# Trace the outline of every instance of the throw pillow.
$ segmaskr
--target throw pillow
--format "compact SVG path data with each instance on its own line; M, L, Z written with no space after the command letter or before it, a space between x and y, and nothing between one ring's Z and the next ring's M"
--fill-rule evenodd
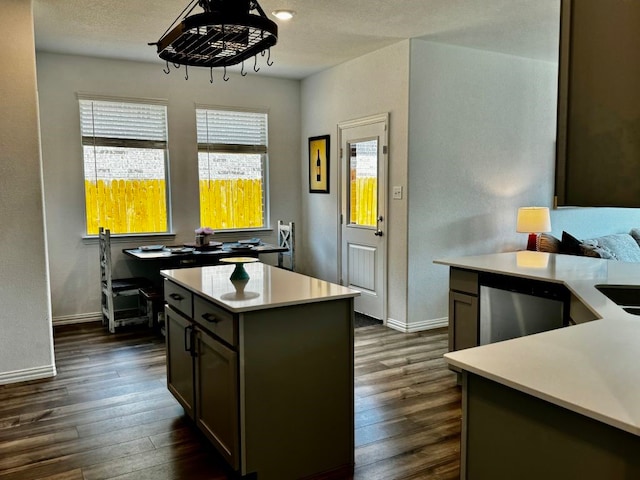
M581 255L583 254L581 246L582 242L570 234L563 230L562 237L560 247L560 253L574 255Z
M537 246L536 244L537 251L551 253L559 253L560 251L561 241L557 238L552 235L544 233L540 233L537 238Z
M614 253L604 247L598 246L596 241L595 243L591 240L585 240L582 244L581 248L584 256L606 259L616 260Z
M585 244L592 245L609 252L614 259L625 262L640 262L640 246L630 234L613 234L583 241Z

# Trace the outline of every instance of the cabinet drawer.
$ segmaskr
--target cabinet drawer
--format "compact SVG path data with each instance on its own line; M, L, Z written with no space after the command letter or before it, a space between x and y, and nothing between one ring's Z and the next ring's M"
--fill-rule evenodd
M198 296L194 296L194 321L203 328L219 337L224 341L233 346L237 345L236 323L233 314Z
M449 297L449 350L454 351L468 348L478 346L479 342L479 323L478 299L476 296L455 292L450 292Z
M450 290L458 291L474 295L478 295L478 273L473 271L464 270L456 268L450 268Z
M165 280L164 290L165 300L167 304L171 306L176 310L188 317L191 318L193 314L193 294L188 290L168 280Z

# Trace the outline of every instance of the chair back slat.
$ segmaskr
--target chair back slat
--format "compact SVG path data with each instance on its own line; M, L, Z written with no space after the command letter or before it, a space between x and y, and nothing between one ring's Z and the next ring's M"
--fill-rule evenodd
M142 289L148 287L150 283L147 279L135 277L114 279L113 274L110 230L99 227L99 246L101 293L101 306L104 324L108 324L110 333L115 333L115 327L127 324L145 322L153 326L153 312L151 308L151 302L143 301ZM131 306L116 305L116 298L138 296L135 308Z
M287 252L278 252L278 266L281 268L285 268L294 271L295 269L295 223L293 222L285 223L281 221L278 221L278 246L287 248ZM285 265L285 257L289 258L288 266Z
M110 294L112 291L112 266L111 253L110 234L110 230L100 227L99 232L100 265L101 283L105 286Z

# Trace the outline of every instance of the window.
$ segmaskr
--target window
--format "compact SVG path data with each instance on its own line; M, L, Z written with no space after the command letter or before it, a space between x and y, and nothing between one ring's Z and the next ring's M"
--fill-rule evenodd
M97 235L99 227L109 228L113 234L152 233L163 233L169 230L167 211L167 134L165 105L124 101L114 101L80 98L79 102L84 163L86 221L86 234Z
M266 225L267 113L196 108L201 224L217 230L262 228Z
M373 227L377 227L378 207L378 196L377 192L378 182L378 139L357 141L349 144L350 150L349 166L350 182L349 199L350 203L349 212L349 224Z

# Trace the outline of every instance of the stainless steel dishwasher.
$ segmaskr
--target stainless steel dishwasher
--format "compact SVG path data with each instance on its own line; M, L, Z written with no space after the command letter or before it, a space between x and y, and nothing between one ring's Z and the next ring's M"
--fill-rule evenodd
M480 278L480 308L479 341L480 345L491 343L559 328L569 324L568 315L569 292L563 285L522 278L491 274L482 274Z

